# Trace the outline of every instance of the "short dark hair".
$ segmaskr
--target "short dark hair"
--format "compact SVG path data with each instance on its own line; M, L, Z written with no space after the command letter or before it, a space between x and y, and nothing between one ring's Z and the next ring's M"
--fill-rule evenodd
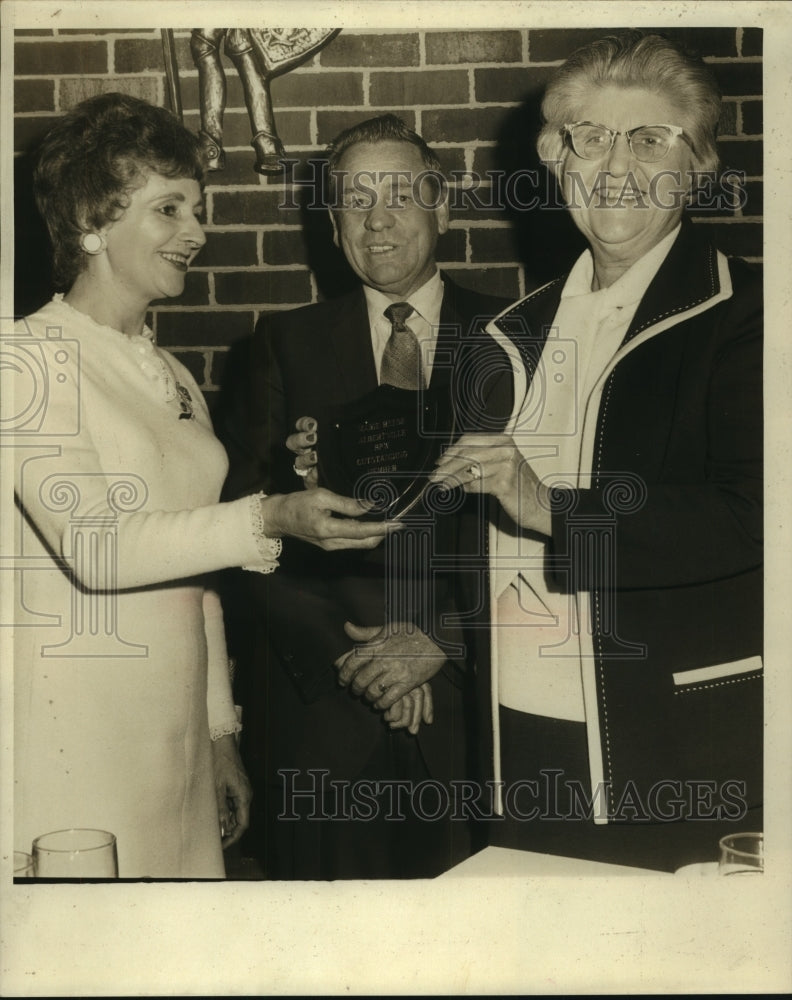
M721 105L720 91L714 76L698 54L688 51L663 35L633 29L595 40L573 52L548 83L542 105L545 122L537 141L540 158L551 166L564 159L564 144L560 129L562 125L573 120L578 106L592 88L613 85L624 88L634 87L650 90L672 101L687 118L696 170L703 172L717 169L716 137Z
M38 208L47 226L53 246L53 266L56 285L65 289L71 286L86 264L79 241L86 231L100 229L119 218L128 205L129 194L145 182L146 173L153 172L171 178L191 178L204 185L206 165L198 140L167 110L131 96L118 93L106 93L83 101L61 118L46 135L39 147L34 177L34 191Z
M436 154L419 134L408 127L404 121L394 114L390 113L365 120L342 131L327 147L327 168L331 180L342 156L351 146L362 143L374 143L390 141L410 143L419 150L423 163L427 170L437 173L444 182L444 176L440 162Z

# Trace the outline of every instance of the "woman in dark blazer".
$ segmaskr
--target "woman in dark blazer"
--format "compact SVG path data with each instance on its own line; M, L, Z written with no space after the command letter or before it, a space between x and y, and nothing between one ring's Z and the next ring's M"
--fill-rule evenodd
M568 274L541 288L502 313L488 329L513 358L517 404L505 434L467 434L439 462L435 477L493 497L488 594L469 594L470 607L483 606L492 629L477 632L483 737L493 777L504 784L495 798L495 843L671 870L688 863L717 860L720 835L762 827L762 277L740 261L729 261L682 215L699 172L715 170L720 94L706 67L660 36L630 32L596 41L573 54L547 88L538 151L559 179L567 205L590 246Z

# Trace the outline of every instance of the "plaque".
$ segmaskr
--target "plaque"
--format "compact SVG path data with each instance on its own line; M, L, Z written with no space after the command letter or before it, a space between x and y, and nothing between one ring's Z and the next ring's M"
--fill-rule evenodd
M318 463L320 484L340 494L371 502L375 505L363 518L392 519L422 511L421 501L431 472L442 451L451 442L454 420L447 392L406 390L387 385L381 385L370 393L356 401L330 411L323 419L319 430Z

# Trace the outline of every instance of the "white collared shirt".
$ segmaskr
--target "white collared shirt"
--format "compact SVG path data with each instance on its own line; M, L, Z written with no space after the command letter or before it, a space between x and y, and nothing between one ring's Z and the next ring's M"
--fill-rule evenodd
M580 486L580 451L588 400L598 381L618 351L641 300L679 233L679 226L608 287L592 292L593 258L588 249L577 260L568 277L542 354L538 390L528 395L525 406L533 410L531 418L516 423L529 429L525 433L515 432L514 441L541 480ZM544 569L545 542L534 536L516 536L507 530L499 530L494 572L497 604L498 702L519 711L577 721L585 721L574 594L549 592ZM523 566L515 574L515 559Z
M428 384L431 375L437 341L444 287L438 270L435 274L416 291L401 301L409 302L415 311L407 318L407 324L416 336L422 349L422 361ZM386 344L391 334L391 323L383 313L394 301L387 296L368 286L364 286L374 357L378 381L380 376L381 363Z

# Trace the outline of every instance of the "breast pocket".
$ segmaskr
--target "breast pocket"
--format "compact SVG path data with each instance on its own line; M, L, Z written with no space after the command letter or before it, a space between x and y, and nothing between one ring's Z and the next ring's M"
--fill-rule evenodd
M736 685L757 679L763 670L762 656L755 656L705 667L676 672L672 675L675 696L727 685Z

